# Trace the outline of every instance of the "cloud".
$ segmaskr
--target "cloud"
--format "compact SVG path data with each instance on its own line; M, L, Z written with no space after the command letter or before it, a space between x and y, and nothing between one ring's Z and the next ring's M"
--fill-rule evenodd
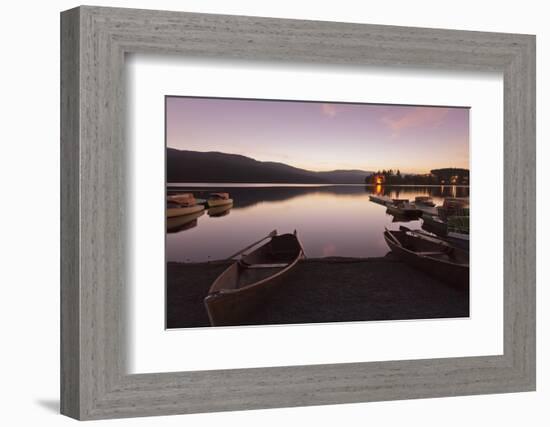
M388 114L382 117L381 121L389 127L393 132L392 136L397 136L402 130L410 128L427 127L433 127L438 125L449 112L449 108L423 107L416 107L397 117L391 114Z
M333 244L330 243L325 245L322 248L322 253L323 257L326 257L333 256L336 254L337 250L336 246Z
M321 109L321 113L326 116L332 118L334 117L340 112L336 105L332 104L326 104L324 103L320 105Z

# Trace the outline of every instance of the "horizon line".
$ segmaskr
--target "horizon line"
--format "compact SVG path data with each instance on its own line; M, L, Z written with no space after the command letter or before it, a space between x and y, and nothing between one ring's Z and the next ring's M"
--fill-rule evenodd
M250 159L262 163L274 163L281 164L310 172L318 173L344 171L348 172L351 171L355 171L369 173L375 173L378 171L387 170L397 171L399 170L401 174L408 174L417 175L426 174L426 172L404 172L399 168L386 168L362 169L352 168L348 169L342 168L336 168L324 170L318 170L296 166L295 165L279 161L261 160L242 154L225 152L215 150L205 151L191 150L171 147L166 144L166 149L170 149L182 152L186 151L194 153L214 153L228 155L238 156ZM427 170L429 171L437 169L456 169L471 170L468 168L464 168L453 166L448 166L444 167L433 167Z

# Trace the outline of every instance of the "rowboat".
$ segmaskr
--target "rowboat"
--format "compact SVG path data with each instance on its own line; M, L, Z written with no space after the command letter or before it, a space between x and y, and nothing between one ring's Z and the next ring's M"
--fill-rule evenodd
M284 277L304 256L304 251L296 232L279 235L274 230L270 235L244 249L243 252L255 246L267 238L271 238L268 242L242 257L227 268L212 284L204 301L205 306L212 326L225 326L242 324L250 313L258 308L281 283Z
M412 267L419 269L430 275L435 277L444 282L463 288L468 288L469 284L469 252L463 250L453 246L446 242L438 238L428 236L422 233L402 230L398 231L392 231L385 229L384 236L386 242L394 254Z
M208 207L213 207L231 204L232 204L234 200L229 197L229 193L223 192L218 192L214 193L211 193L207 202L208 203Z
M218 206L213 207L208 209L208 216L213 217L219 217L223 216L228 215L233 205L231 202L230 204L226 204Z
M470 245L470 243L469 234L456 232L448 232L446 239L447 240L453 245L462 249L469 251Z
M204 206L196 204L196 201L192 193L183 193L181 194L173 195L167 197L166 214L167 218L194 214L203 210L204 210Z
M392 203L387 205L387 213L394 215L400 216L413 217L417 217L421 215L421 210L417 209L415 205L410 203L408 199L393 199Z
M426 215L437 216L438 212L437 207L433 206L429 206L415 203L416 208L421 212L421 216L423 217Z
M421 205L430 207L434 207L435 205L432 198L428 196L416 196L415 199L415 205Z
M167 233L176 233L196 227L198 223L198 218L205 213L204 209L197 212L191 214L179 216L171 217L167 218L166 223Z
M422 227L428 231L436 234L442 236L447 236L447 222L443 220L437 215L429 215L423 213L422 218L423 222Z

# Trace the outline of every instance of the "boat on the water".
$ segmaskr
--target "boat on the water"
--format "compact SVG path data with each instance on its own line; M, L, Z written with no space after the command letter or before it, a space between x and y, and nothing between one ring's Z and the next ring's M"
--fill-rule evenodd
M422 219L423 221L422 228L427 231L441 237L453 245L465 250L469 250L469 217L450 217L445 220L436 215L429 215L423 214Z
M211 193L208 199L207 203L210 208L218 206L226 205L231 204L233 203L233 199L230 198L229 193L225 192L214 192L216 193Z
M166 208L166 214L167 218L175 217L193 214L200 212L204 210L204 206L197 204L193 194L191 193L183 193L179 194L173 195L167 197Z
M431 232L440 236L447 236L447 222L442 219L436 215L431 215L423 213L422 216L422 222L423 220L422 228L426 229L427 231Z
M437 207L433 206L428 206L420 204L415 204L416 208L421 212L422 217L426 216L424 215L437 216L438 212Z
M469 252L456 247L438 238L429 236L421 232L417 232L409 230L403 230L395 231L386 229L384 236L386 242L394 254L412 267L419 269L430 275L435 277L444 282L466 289L469 285Z
M391 204L387 204L387 213L397 216L403 216L411 218L412 217L419 217L422 213L418 208L407 199L393 199Z
M435 205L432 198L428 196L416 196L415 199L415 205L421 205L430 207L434 207Z
M231 204L226 204L213 207L208 209L208 216L213 217L221 217L229 214L230 211L233 206L232 202Z
M462 249L469 251L470 245L469 234L454 232L449 232L446 237L447 242L448 241L455 246L456 246Z
M166 225L167 233L171 234L176 233L196 227L198 223L198 218L205 213L204 209L197 212L191 214L179 216L169 217L166 221Z
M252 248L267 238L271 238L268 242L242 257L227 268L212 284L204 301L205 306L212 326L225 326L242 324L250 313L259 308L273 290L281 284L281 279L304 258L304 251L296 232L279 235L274 231L267 237L249 246L245 250Z

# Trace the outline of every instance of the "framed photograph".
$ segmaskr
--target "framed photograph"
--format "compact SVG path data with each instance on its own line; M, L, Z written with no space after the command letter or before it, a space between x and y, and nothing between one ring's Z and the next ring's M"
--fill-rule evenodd
M166 289L167 328L285 324L469 317L469 107L413 106L254 99L207 98L166 96L166 178L167 182Z
M80 420L526 391L535 390L535 36L368 25L83 6L61 13L61 153L62 159L61 413Z

